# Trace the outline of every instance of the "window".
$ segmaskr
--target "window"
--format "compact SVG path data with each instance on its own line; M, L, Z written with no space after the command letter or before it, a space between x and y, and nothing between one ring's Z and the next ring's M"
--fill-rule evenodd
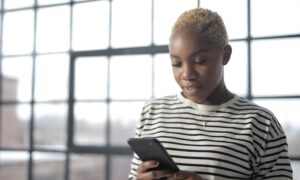
M63 180L100 179L115 180L126 179L129 171L132 153L126 142L127 138L132 137L143 105L147 99L178 93L179 89L173 77L167 46L172 24L182 11L199 6L215 10L224 18L233 50L231 60L225 67L225 82L232 91L272 110L286 131L293 165L295 179L300 179L300 148L297 141L300 136L300 130L298 110L300 106L300 96L299 75L300 24L296 23L300 14L300 0L229 0L225 2L214 0L92 0L2 0L0 4L0 115L0 179L23 180L40 179Z

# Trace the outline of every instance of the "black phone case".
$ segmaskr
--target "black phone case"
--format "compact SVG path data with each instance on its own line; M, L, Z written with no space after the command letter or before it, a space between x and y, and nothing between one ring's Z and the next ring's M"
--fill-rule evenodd
M142 161L152 160L156 160L160 162L159 166L150 170L163 170L167 169L172 171L175 172L179 171L179 169L167 152L158 140L154 138L130 138L129 140L128 138L128 143L135 153L139 156Z

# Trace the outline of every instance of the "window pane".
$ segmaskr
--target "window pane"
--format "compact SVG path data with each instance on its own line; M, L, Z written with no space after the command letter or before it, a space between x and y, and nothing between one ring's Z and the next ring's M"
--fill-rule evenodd
M253 87L252 91L254 95L299 95L300 89L300 83L294 83L299 81L300 73L299 69L300 65L300 54L298 53L300 48L300 40L291 38L289 39L271 40L267 40L253 41L252 68L252 81Z
M94 1L96 2L83 3L75 4L73 11L73 43L72 48L75 50L81 50L102 49L107 48L109 43L109 1Z
M20 0L22 1L18 0L4 0L4 8L7 9L11 9L20 8L29 7L34 5L34 0Z
M3 180L27 180L28 174L28 162L29 156L27 152L11 151L0 151L0 179Z
M110 169L110 174L112 175L111 180L115 180L128 179L128 177L130 169L131 159L133 157L129 156L123 156L117 155L119 156L113 156L111 161L112 161Z
M168 44L172 26L179 15L184 11L192 8L196 8L197 6L197 0L188 0L190 1L182 0L154 0L154 43L158 45L164 44Z
M230 39L237 38L245 38L247 35L247 1L245 0L228 0L224 1L214 0L201 0L200 2L200 6L206 8L210 9L219 13L219 14L222 18L224 22Z
M38 5L47 5L61 3L70 2L70 0L37 0Z
M268 99L266 100L255 100L255 102L263 106L268 108L274 113L284 129L288 140L289 149L289 153L294 156L300 156L300 148L299 144L300 130L300 120L299 122L300 116L299 111L300 103L300 99Z
M5 13L3 23L3 54L5 55L20 54L32 53L33 49L33 40L34 42L33 32L34 24L33 26L34 15L32 10L25 10L23 11L17 11L9 12Z
M97 155L81 155L73 154L72 156L71 154L70 173L70 180L101 180L106 179L105 168L106 170L106 160L105 156ZM116 172L119 169L115 169Z
M27 101L31 100L32 74L32 58L30 57L16 57L14 58L6 58L2 59L2 75L3 73L2 81L3 84L2 89L2 100L7 101Z
M131 56L114 56L111 58L110 71L110 94L112 99L147 99L151 97L151 89L152 89L151 85L152 69L151 56L145 55L139 55Z
M86 99L106 99L107 97L107 83L108 79L107 71L108 67L107 62L107 58L105 57L87 57L83 58L80 58L76 59L75 72L75 95L76 99L81 99L79 100Z
M265 1L257 0L252 0L251 2L252 26L251 30L252 32L252 36L264 36L279 35L283 35L295 33L300 33L300 23L295 23L299 21L300 13L300 0L288 0L290 1L282 0L263 0Z
M232 53L231 58L228 64L226 66L225 64L224 72L224 76L226 85L229 90L239 95L244 97L247 95L248 81L247 77L248 73L247 49L247 45L246 42L231 42L232 49Z
M58 6L56 7L46 8L42 8L38 9L37 13L37 52L50 52L65 51L69 50L70 28L70 6Z
M144 102L112 102L110 105L110 111L111 129L110 133L111 145L117 145L115 146L126 145L127 147L127 139L134 136L135 134L135 130L136 124L140 116Z
M65 54L57 54L55 55L45 55L37 56L36 61L35 88L35 99L39 101L54 100L67 100L69 73L69 56Z
M112 3L112 43L111 41L113 47L124 47L141 46L150 45L151 41L151 0L126 0L128 1L120 0L113 0Z
M5 148L20 148L18 149L28 148L29 142L29 130L30 110L30 106L25 104L19 105L9 104L11 105L1 105L0 108L0 116L1 114L0 120L1 124L0 129L0 147Z
M296 179L294 180L300 179L300 161L291 161L291 163L293 171L293 179Z
M181 91L174 78L173 73L171 62L169 54L158 54L154 56L154 96L156 97L160 97L164 96L177 94Z
M75 126L74 133L74 138L75 144L82 145L105 145L106 143L106 137L107 115L107 105L104 103L76 103L74 109Z
M65 149L66 141L66 137L67 131L66 133L67 115L67 104L39 104L35 105L35 111L34 118L35 116L34 142L35 147L43 148L64 149Z
M63 180L64 178L65 168L65 155L61 153L48 153L38 152L34 152L33 155L34 166L33 169L33 174L34 180Z

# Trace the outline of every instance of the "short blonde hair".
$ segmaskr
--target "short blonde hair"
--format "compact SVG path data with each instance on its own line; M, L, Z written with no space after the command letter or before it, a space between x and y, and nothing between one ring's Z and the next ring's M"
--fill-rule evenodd
M210 40L218 45L222 47L224 47L229 44L228 43L228 37L226 29L223 21L220 15L216 12L214 12L210 10L202 8L196 8L184 12L180 15L173 26L171 36L176 32L181 29L184 28L190 28L200 33L205 33Z

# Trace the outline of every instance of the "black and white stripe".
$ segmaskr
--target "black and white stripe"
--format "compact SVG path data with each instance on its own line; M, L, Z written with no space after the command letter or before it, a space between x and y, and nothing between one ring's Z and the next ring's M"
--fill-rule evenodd
M213 180L224 179L292 179L292 171L289 160L287 148L286 138L283 130L276 118L270 111L251 102L243 98L236 96L230 101L218 106L209 106L196 104L179 95L177 96L170 96L152 100L146 103L141 114L141 118L136 131L136 137L154 137L160 140L180 169L197 172L202 178ZM130 172L129 179L135 179L136 171L137 166L141 163L138 157L134 156L132 163L132 168ZM206 126L202 126L204 122L208 122Z

